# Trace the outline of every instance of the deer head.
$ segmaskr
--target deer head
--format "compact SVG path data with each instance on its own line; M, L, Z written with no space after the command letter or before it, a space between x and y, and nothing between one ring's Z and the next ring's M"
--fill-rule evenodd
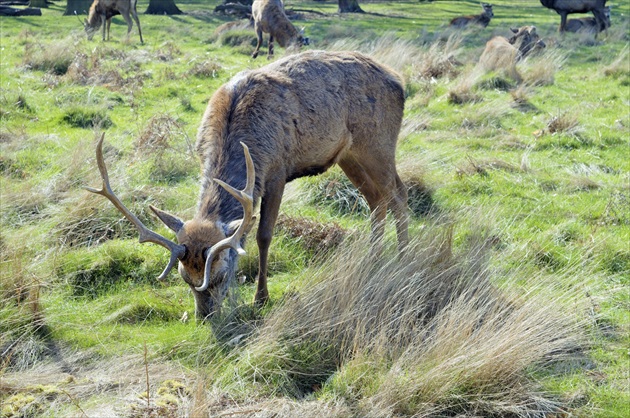
M140 243L151 242L162 246L170 251L170 260L158 279L164 279L178 262L180 275L191 288L195 297L197 318L205 319L219 310L233 276L236 263L236 255L245 255L242 245L243 239L255 222L253 214L253 193L255 181L254 165L247 146L241 142L244 149L247 169L247 180L244 190L238 190L218 179L213 180L238 200L243 207L244 216L242 220L226 224L216 220L197 218L185 222L175 216L151 206L150 208L166 226L176 234L177 243L172 241L149 229L119 200L110 187L108 173L103 157L102 146L104 138L104 133L96 146L96 159L103 184L101 189L85 188L89 191L106 197L138 230Z

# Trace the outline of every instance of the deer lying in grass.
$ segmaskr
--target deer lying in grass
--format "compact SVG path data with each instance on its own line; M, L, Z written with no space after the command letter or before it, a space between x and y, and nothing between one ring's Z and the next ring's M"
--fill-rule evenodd
M479 60L479 66L486 71L502 70L508 76L520 83L522 79L516 68L516 63L528 55L533 49L546 47L545 43L540 39L535 26L524 26L518 29L510 29L514 34L510 39L500 36L494 37L487 42L484 50Z
M611 16L610 7L606 6L604 9L604 28L599 27L598 23L596 18L592 17L583 18L575 19L568 19L565 28L566 32L571 32L578 33L576 32L597 33L606 30L611 26Z
M557 12L561 17L561 22L558 30L563 33L566 29L567 21L567 14L584 13L592 12L598 24L598 32L606 29L605 24L606 21L604 8L607 0L540 0L542 5Z
M252 4L252 16L254 20L254 26L257 36L257 46L252 54L252 58L257 58L263 39L263 32L269 34L268 53L268 59L273 58L273 47L274 37L282 48L299 47L310 44L308 38L304 38L302 32L297 30L289 20L284 11L284 7L281 0L255 0Z
M391 208L396 220L399 249L403 249L407 243L407 191L396 171L395 150L404 109L404 91L401 77L392 70L359 53L311 51L288 57L256 70L242 72L216 91L210 100L199 128L196 147L203 164L203 173L196 215L187 222L151 206L151 210L176 234L177 244L149 230L120 202L111 189L102 153L102 138L97 147L97 160L103 183L103 189L87 189L108 198L140 231L140 242L154 242L171 251L170 261L160 277L164 278L178 261L180 275L191 288L195 297L197 318L205 319L218 310L234 276L238 255L242 255L245 236L254 224L254 203L260 200L260 220L256 237L259 251L258 281L255 302L261 304L268 300L267 277L267 257L285 185L293 179L320 174L336 163L366 198L371 209L372 233L377 244L383 235L387 209Z
M132 30L133 24L130 14L137 24L141 43L143 42L140 24L136 9L137 0L94 0L89 10L88 18L84 20L84 28L90 41L101 25L103 29L103 41L105 41L105 31L107 28L107 40L109 40L110 32L111 18L118 14L122 15L128 26L127 38Z
M490 22L492 17L494 16L491 4L485 3L481 3L482 9L482 13L479 15L473 15L457 17L451 20L449 25L456 28L463 28L471 24L481 25L483 27L487 27Z

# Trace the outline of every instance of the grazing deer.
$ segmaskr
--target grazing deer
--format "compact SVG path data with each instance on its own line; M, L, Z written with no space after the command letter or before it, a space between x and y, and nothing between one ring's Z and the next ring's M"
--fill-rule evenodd
M546 47L545 43L540 39L535 26L524 26L518 29L510 28L514 34L510 39L500 36L494 37L487 42L484 50L479 60L479 66L486 71L492 71L499 70L503 71L510 77L518 82L523 81L516 69L516 63L526 57L530 52L536 48L542 48Z
M605 5L607 0L540 0L542 5L557 12L561 17L561 22L558 30L563 33L566 29L567 21L567 14L584 13L592 12L598 24L598 32L606 29Z
M492 17L494 16L491 4L485 3L481 3L482 9L482 13L479 15L473 15L457 17L450 21L450 26L457 28L463 28L471 24L475 24L487 27L490 22Z
M252 54L252 58L256 58L263 41L263 32L269 33L268 54L268 59L273 58L273 43L275 38L282 48L286 48L294 46L298 48L309 43L308 38L303 37L302 31L298 31L289 20L284 11L284 7L281 0L254 0L252 4L252 16L254 20L254 26L257 36L257 44L255 50Z
M132 30L133 24L130 14L137 23L141 44L143 41L140 24L136 9L137 0L94 0L89 10L88 18L84 20L84 28L90 41L101 25L103 29L103 41L105 41L105 31L107 28L107 41L110 37L110 32L111 18L116 15L121 14L128 25L127 38Z
M597 20L593 17L574 19L568 19L565 27L565 31L577 33L578 32L597 33L608 29L611 25L611 10L609 5L604 8L604 27L602 28L598 26Z
M254 223L254 203L260 201L260 219L256 237L259 251L258 281L255 302L261 304L268 300L267 277L267 257L285 185L293 179L319 174L337 163L366 199L371 209L372 234L377 244L383 234L387 208L391 209L395 217L399 248L403 249L407 243L407 191L396 171L395 150L404 108L404 91L401 77L392 70L357 52L311 51L287 57L257 70L241 72L214 93L202 119L197 138L196 148L202 162L203 173L196 215L187 222L151 206L151 210L176 234L177 244L147 229L118 199L111 190L102 153L102 138L97 147L97 160L103 182L103 189L87 189L106 197L139 229L141 242L153 242L170 250L170 261L160 277L164 278L179 260L179 274L194 292L197 318L206 319L218 310L234 276L238 255L242 255L245 236Z

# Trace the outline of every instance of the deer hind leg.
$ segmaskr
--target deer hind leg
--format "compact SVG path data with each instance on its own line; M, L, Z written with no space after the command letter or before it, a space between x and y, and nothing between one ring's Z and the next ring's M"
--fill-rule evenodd
M265 185L266 194L262 198L260 210L260 220L257 233L257 241L259 252L259 268L257 282L257 289L254 300L255 304L260 306L267 302L269 295L267 286L268 252L271 242L273 234L273 230L276 222L285 185L284 180L274 182Z
M111 18L110 18L106 20L107 35L107 39L109 42L110 38L110 32Z
M128 26L127 37L128 38L133 26L133 22L129 14L129 13L125 14L122 14L123 17Z
M135 21L138 28L140 40L141 40L141 44L144 44L143 39L141 31L141 28L137 12L134 8L131 13L132 13L133 18Z
M255 29L257 36L257 44L255 49L253 53L252 54L252 58L256 59L259 53L259 50L262 44L263 38L263 33L261 28L256 23L255 28Z
M272 58L274 54L274 50L273 41L274 40L272 35L270 35L268 49L268 57L266 58L270 59Z
M102 21L103 19L102 28L102 40L105 41L106 39L105 35L106 33L107 20L105 15L102 15Z
M402 252L408 243L408 227L407 190L395 170L395 165L393 160L389 163L381 161L369 161L363 158L360 163L354 159L348 159L338 162L341 168L351 181L361 192L367 200L371 210L372 234L373 241L376 245L376 253L380 253L380 242L383 235L387 209L390 208L394 216L396 223L398 246Z

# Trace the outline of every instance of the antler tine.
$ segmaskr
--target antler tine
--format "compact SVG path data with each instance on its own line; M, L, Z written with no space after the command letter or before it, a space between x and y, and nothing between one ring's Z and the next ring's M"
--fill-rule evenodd
M247 254L241 245L241 240L244 234L250 230L255 219L253 215L253 195L255 183L255 168L247 145L241 142L244 149L247 171L247 179L245 189L239 190L216 178L214 180L242 204L244 212L243 220L233 235L220 241L207 250L203 284L199 287L194 288L198 291L205 291L209 285L211 273L211 266L214 259L221 251L230 248L236 250L239 255Z
M84 187L87 191L104 196L135 226L139 233L139 243L150 242L163 246L171 252L169 263L158 278L162 279L166 277L177 261L185 255L185 247L174 242L147 228L119 199L112 190L110 186L107 168L104 161L102 147L105 135L103 133L96 147L96 159L103 183L101 190L90 187Z

